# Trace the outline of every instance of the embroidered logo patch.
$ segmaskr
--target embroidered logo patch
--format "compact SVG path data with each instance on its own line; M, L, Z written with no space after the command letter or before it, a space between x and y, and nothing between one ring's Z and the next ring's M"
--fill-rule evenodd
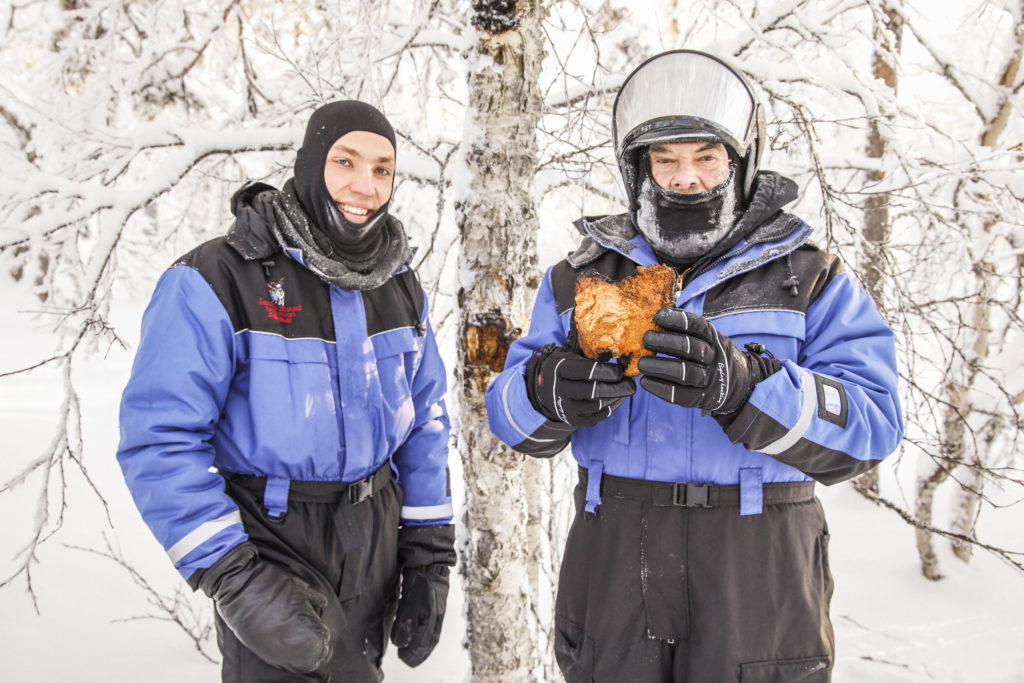
M267 284L270 300L260 298L259 302L265 309L269 318L284 323L289 323L293 322L296 313L302 310L302 305L297 306L287 307L285 303L286 296L283 284L285 278L283 277L275 281L268 282Z
M284 276L278 280L270 282L267 285L270 296L273 303L279 306L285 306L285 294L283 286Z

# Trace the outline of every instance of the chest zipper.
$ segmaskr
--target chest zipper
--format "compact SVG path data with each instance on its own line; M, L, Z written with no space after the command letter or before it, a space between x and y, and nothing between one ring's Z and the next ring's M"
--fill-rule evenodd
M684 287L684 278L691 268L688 268L680 272L678 270L677 272L674 285L673 296L673 304L677 301Z

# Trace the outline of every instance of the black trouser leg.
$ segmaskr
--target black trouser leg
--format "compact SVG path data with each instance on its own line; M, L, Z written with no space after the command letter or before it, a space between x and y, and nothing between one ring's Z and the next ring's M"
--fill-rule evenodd
M834 645L828 610L833 584L827 561L827 530L819 501L767 505L761 515L740 516L735 504L712 508L661 507L644 500L604 496L598 516L588 521L583 514L584 488L576 487L577 514L570 531L563 559L556 602L556 655L566 680L608 683L622 681L708 683L781 683L786 682L819 683L829 681Z
M340 633L334 633L332 658L314 673L302 675L289 674L266 664L239 642L218 618L218 642L223 656L222 679L225 683L256 683L284 681L329 681L350 683L376 683L383 678L380 667L395 612L399 574L397 564L397 533L402 496L400 487L392 480L373 496L352 506L347 500L328 502L289 499L287 514L281 522L271 520L263 513L262 496L228 482L227 491L239 505L245 529L258 548L262 560L279 563L335 602L327 609L340 609L345 619Z

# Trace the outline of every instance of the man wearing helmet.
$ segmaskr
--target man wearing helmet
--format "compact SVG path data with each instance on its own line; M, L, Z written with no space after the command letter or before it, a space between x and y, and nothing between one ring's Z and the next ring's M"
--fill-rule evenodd
M577 514L566 542L555 609L557 659L567 681L828 681L833 663L833 633L828 611L833 586L827 560L828 531L814 483L832 484L862 474L894 450L902 437L893 336L864 291L835 258L807 242L812 228L781 208L797 198L795 182L759 167L765 140L760 106L746 79L721 59L699 51L675 50L647 60L625 80L614 105L614 143L628 199L627 213L580 220L581 246L547 272L537 296L529 333L511 345L504 370L487 389L491 430L517 451L549 458L570 443L581 474L575 493ZM655 354L639 359L639 386L616 364L585 358L580 350L574 316L576 279L592 272L616 282L660 262L678 273L674 305L658 311L642 343Z

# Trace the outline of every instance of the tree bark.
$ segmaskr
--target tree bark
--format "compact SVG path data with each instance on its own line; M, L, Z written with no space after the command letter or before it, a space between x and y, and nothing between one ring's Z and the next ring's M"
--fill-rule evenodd
M984 365L988 356L991 327L991 303L988 296L988 284L995 275L996 269L992 263L983 260L974 269L980 283L979 293L972 306L972 326L966 331L974 337L971 345L972 359L964 385L953 388L947 409L946 440L950 446L957 446L955 463L966 465L968 470L959 477L960 489L954 494L951 527L953 531L966 537L973 538L980 509L984 480L980 473L988 466L988 454L983 449L994 439L992 434L969 450L965 445L966 419L970 409L969 393L980 367ZM980 139L982 146L995 147L1012 111L1011 93L1024 57L1024 15L1018 14L1015 30L1016 44L1013 52L1009 55L999 83L1004 92L994 116L988 121ZM972 555L970 545L963 542L953 542L953 550L957 557L968 563ZM994 217L985 224L984 228L987 233L995 223Z
M923 575L930 580L936 581L942 578L939 568L938 558L934 550L931 530L935 491L941 483L949 477L949 469L940 461L928 474L922 473L919 480L915 504L914 516L919 525L915 527L915 537ZM956 449L955 444L943 443L943 455L948 448Z
M537 678L543 673L543 680L549 680L549 674L553 674L553 614L549 615L544 606L553 604L553 598L546 574L550 545L560 540L549 535L546 523L554 503L549 487L552 459L531 459L525 463L525 481L528 516L527 522L526 551L529 559L528 580L533 640L531 670Z
M479 683L530 681L535 647L528 590L532 562L527 545L528 486L523 457L503 446L488 430L484 394L489 381L502 369L508 347L525 325L538 280L536 252L537 217L530 189L536 166L536 133L542 102L538 81L543 57L540 3L536 0L476 0L472 23L481 31L474 55L470 55L469 102L463 145L466 168L457 209L461 240L459 381L462 420L460 438L466 493L465 523L469 541L460 549L466 580L467 637L473 680Z
M885 246L890 238L892 225L889 209L890 193L881 192L869 196L865 202L863 235L865 247L864 284L875 302L881 309L884 303L883 291L884 273L882 268ZM876 24L875 36L877 45L873 61L873 72L875 77L880 80L895 93L898 85L898 76L894 62L901 49L902 17L895 11L888 7ZM868 135L868 156L880 160L885 156L887 144L879 126L879 119L870 121ZM875 494L879 493L878 469L874 468L857 479L858 488ZM869 184L877 186L885 180L885 171L881 169L868 171L867 178Z
M1024 56L1024 12L1018 9L1017 25L1015 30L1017 41L1014 52L1008 59L999 84L1004 93L999 106L998 112L988 124L987 128L982 137L982 145L991 147L996 145L999 137L1005 129L1012 111L1012 93Z
M884 276L879 257L884 251L884 246L890 238L892 225L889 210L890 197L888 192L880 192L867 197L864 210L864 236L867 247L865 278L865 284L877 304L881 305ZM873 72L875 77L883 82L895 95L898 85L898 76L893 58L899 53L901 47L902 17L889 8L884 11L884 23L879 25L876 30L877 46L873 62ZM869 123L868 142L868 157L881 160L886 155L887 145L880 128L880 119L874 119ZM867 181L874 186L885 181L885 171L880 168L871 170L867 174Z
M969 448L966 439L966 420L971 411L970 390L978 373L979 365L987 355L990 322L985 283L989 276L983 263L974 269L983 286L974 305L972 324L966 331L975 335L970 352L972 359L969 363L955 362L949 371L953 378L946 386L947 403L945 410L941 448L942 460L936 463L932 472L919 480L915 517L926 527L931 527L935 490L957 468L966 462L973 469L967 476L968 481L960 481L962 497L955 497L953 527L954 532L972 537L980 499L981 477L975 476L983 464L976 444ZM919 527L915 531L923 575L932 580L942 579L933 545L933 535L927 528ZM959 558L968 562L971 552L963 543L954 544L954 550ZM956 374L960 374L962 379L955 379ZM962 372L955 372L959 366Z
M994 430L998 430L998 425L993 425L992 429L973 450L966 464L969 469L960 478L961 487L953 497L953 517L951 527L954 532L973 539L980 511L985 477L981 475L990 465L990 454L988 448L994 440ZM995 147L1012 113L1012 91L1018 76L1024 54L1024 12L1018 9L1017 24L1015 29L1016 43L1014 50L1008 58L999 83L1004 92L995 115L987 124L981 138L981 145L988 147ZM976 269L982 284L981 291L974 305L972 330L975 337L972 350L976 368L983 364L988 355L988 341L991 330L991 303L986 295L989 280L995 277L996 271L994 264L984 261ZM962 542L953 542L953 550L957 557L968 563L972 554L972 545ZM975 368L970 375L969 389L977 372ZM994 220L985 225L986 232L991 229ZM966 428L962 421L957 427L962 431Z

